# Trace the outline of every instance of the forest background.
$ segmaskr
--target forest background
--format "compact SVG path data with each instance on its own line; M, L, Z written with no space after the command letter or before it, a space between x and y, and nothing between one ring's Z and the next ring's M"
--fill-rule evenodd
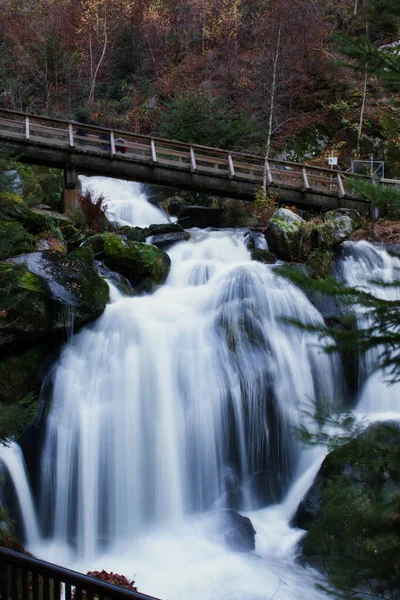
M352 158L374 158L386 161L386 177L400 176L400 84L376 78L367 61L357 72L342 63L350 40L395 52L400 51L400 3L396 0L159 0L0 0L0 106L10 109L89 122L145 134L152 134L205 145L266 154L286 159L325 165L329 155L337 155L340 168L348 169Z

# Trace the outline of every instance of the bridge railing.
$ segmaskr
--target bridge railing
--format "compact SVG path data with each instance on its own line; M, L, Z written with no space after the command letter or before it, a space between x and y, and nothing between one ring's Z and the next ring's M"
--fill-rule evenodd
M2 548L0 548L0 600L119 600L123 599L138 600L157 600L156 598L120 587L47 562L36 559L30 556Z
M260 188L263 184L342 197L352 197L362 201L361 195L346 182L347 175L339 171L286 161L271 159L267 161L261 156L184 143L166 139L99 127L71 121L66 121L0 109L0 137L17 140L24 140L28 143L51 145L74 152L85 153L126 161L187 171L197 174L220 178L241 180L251 183ZM354 177L370 179L366 176L354 175Z

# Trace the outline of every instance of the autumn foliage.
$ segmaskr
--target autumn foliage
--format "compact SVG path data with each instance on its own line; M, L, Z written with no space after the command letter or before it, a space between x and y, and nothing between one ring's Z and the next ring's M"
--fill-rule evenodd
M202 143L236 149L263 152L270 143L272 155L283 152L288 158L304 159L326 164L325 149L337 153L346 166L361 136L360 154L381 153L395 164L398 159L400 132L396 95L398 89L369 80L362 136L359 132L364 73L354 73L338 64L341 50L334 40L337 32L359 39L367 30L370 41L377 47L395 42L400 22L400 5L397 0L220 0L43 0L32 2L3 0L0 18L0 107L74 119L79 109L87 109L91 122L145 134L164 134L187 141L201 139Z
M97 233L103 230L106 226L107 220L105 212L107 208L104 196L101 193L96 199L90 190L86 190L79 198L80 207L85 214L87 227Z

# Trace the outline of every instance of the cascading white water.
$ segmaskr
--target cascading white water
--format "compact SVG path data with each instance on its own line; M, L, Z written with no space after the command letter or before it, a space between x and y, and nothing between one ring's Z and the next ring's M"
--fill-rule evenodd
M5 469L11 479L19 500L19 508L21 513L27 545L31 547L38 543L40 537L34 504L28 481L24 459L20 447L15 442L7 446L0 445L0 463Z
M41 540L29 541L29 549L40 557L82 570L104 568L135 577L141 591L173 600L267 600L323 599L328 596L314 587L322 579L316 572L295 563L297 543L303 534L288 524L318 469L325 451L302 452L291 431L316 399L334 405L341 395L339 365L321 350L319 340L281 320L284 316L320 326L323 318L298 289L274 273L273 267L250 261L243 232L192 232L192 239L171 248L172 268L167 283L152 296L127 298L115 293L102 318L79 334L65 348L55 374L53 404L49 417L42 467ZM255 553L235 553L226 546L218 515L226 506L246 510L257 531ZM128 200L131 184L107 180L113 189L104 189L104 178L92 178L93 187L115 199L122 188ZM131 224L140 224L131 216Z
M202 546L208 570L217 555L223 563L218 599L227 597L225 562L248 569L254 559L240 558L212 538L209 522L205 523L201 514L232 506L249 511L284 497L299 468L300 448L296 445L291 428L298 423L302 413L317 397L334 404L337 395L338 366L315 343L313 337L281 321L281 316L321 325L324 321L299 289L275 274L272 268L250 260L243 233L192 231L192 240L174 246L170 252L172 267L167 283L151 297L116 298L96 324L77 335L63 353L55 375L53 401L43 456L43 496L42 515L46 515L47 533L68 560L93 565L103 551L115 570L115 556L130 556L136 573L142 567L141 577L151 576L146 592L171 595L167 581L161 587L158 578L161 565L147 564L150 543L164 550L167 539L180 561L191 550L187 543ZM266 571L262 577L263 592L236 575L242 597L263 598L266 585L276 585L276 578ZM293 563L293 544L301 535L287 527L288 515L282 508L278 536L285 535L292 541L283 553ZM187 579L181 589L175 585L176 598L198 597L194 580ZM291 583L282 598L294 598L296 584ZM52 552L39 547L36 551L51 560ZM211 586L201 597L212 598L215 587ZM74 547L75 558L67 557L68 544ZM198 548L194 556L201 562ZM178 533L171 537L171 527ZM270 560L269 548L264 549Z
M345 282L351 286L364 289L378 298L389 300L400 300L400 287L387 287L379 285L379 281L385 284L400 280L400 259L395 257L365 241L355 243L351 242L342 243L340 260L338 264L338 273ZM389 374L381 370L375 371L382 349L377 347L368 351L360 360L360 378L361 390L357 409L359 413L373 415L373 419L380 418L386 419L398 416L400 412L400 383L388 385ZM358 306L357 313L360 328L368 326L368 312Z
M102 194L106 201L107 210L106 213L110 221L120 226L133 224L139 227L146 227L154 223L165 223L169 221L166 215L161 209L147 201L145 193L143 192L141 184L133 182L123 181L105 177L90 177L81 175L79 177L83 190L90 190L97 196Z

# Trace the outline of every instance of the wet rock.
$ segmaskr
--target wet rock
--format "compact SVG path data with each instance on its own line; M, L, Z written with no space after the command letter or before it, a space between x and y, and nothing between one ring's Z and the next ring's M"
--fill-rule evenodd
M230 509L218 511L219 527L226 543L231 549L237 552L250 552L255 550L255 536L256 532L250 519L241 515L237 512Z
M267 229L265 234L270 250L280 259L287 261L298 258L301 239L301 226L305 221L300 216L287 209L279 208L272 216L268 224Z
M272 264L276 263L277 259L275 255L271 252L265 249L260 249L256 248L251 251L251 256L252 260L255 260L261 262L265 264Z
M0 264L0 310L1 316L0 345L14 344L23 341L42 338L68 331L73 326L75 330L98 317L104 310L109 298L109 287L93 268L81 262L72 260L62 254L50 252L36 252L16 257Z
M190 234L184 230L182 226L177 223L172 224L156 225L151 225L147 228L148 242L149 243L160 248L165 248L171 246L172 244L190 239Z
M195 227L202 228L214 227L217 228L221 227L224 211L221 209L193 205L191 206L186 206L181 208L179 215L178 223L186 229Z

